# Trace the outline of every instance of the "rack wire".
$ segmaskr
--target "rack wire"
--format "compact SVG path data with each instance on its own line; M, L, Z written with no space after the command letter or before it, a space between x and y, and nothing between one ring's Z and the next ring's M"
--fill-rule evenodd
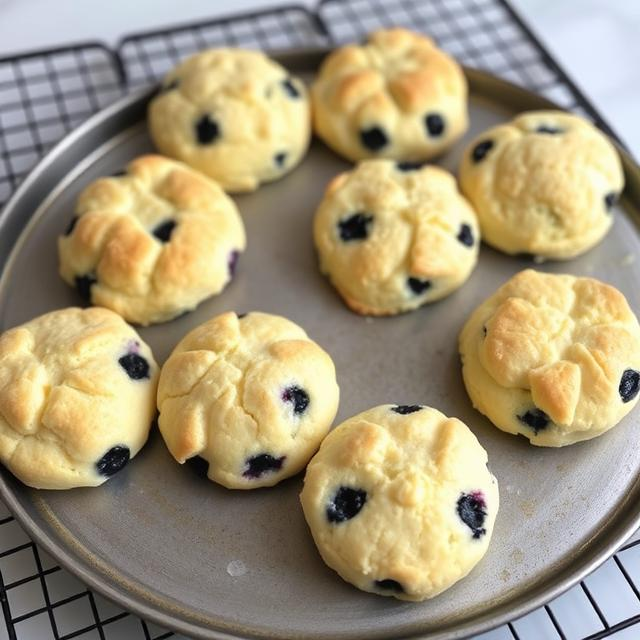
M136 87L153 82L181 58L205 47L226 45L275 50L299 47L326 46L362 39L367 32L382 26L405 25L429 34L443 47L466 65L481 68L547 96L559 104L593 119L601 128L617 138L614 132L505 0L321 0L315 13L296 5L126 36L114 51L96 41L0 58L0 208L29 170L56 142L89 116ZM0 599L5 625L0 624L0 640L60 640L163 639L176 635L127 613L85 587L32 542L0 502ZM521 619L483 635L483 640L596 640L613 637L619 640L640 639L640 538L636 537L587 579L551 603Z

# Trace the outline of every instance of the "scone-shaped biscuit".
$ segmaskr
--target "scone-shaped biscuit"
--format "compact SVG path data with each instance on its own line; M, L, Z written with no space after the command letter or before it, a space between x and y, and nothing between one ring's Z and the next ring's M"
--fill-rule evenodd
M374 157L383 157L401 160L425 160L440 154L465 132L468 125L466 80L459 65L425 36L400 28L372 32L366 44L345 46L331 53L323 63L311 90L315 132L336 152L353 161Z
M117 177L101 178L89 185L81 194L77 203L76 214L65 234L58 239L61 275L66 282L76 287L82 296L94 304L110 308L129 321L144 325L166 321L193 309L204 299L220 292L233 276L237 260L246 243L243 223L234 203L212 180L180 163L155 155L139 157L128 165L126 174Z
M578 278L568 275L552 275L526 269L512 278L474 311L459 337L465 385L475 408L485 415L499 428L509 433L525 435L534 445L559 447L598 436L618 423L637 404L640 385L640 327L625 298L617 289L591 278Z
M460 168L461 189L476 209L484 240L496 248L509 254L525 253L546 258L562 260L569 259L586 251L599 242L609 230L613 220L610 210L624 187L624 177L619 156L607 138L583 118L557 111L539 111L522 114L509 123L492 128L478 136L466 150Z
M169 450L179 463L198 455L209 463L208 478L229 488L248 489L273 485L303 469L328 431L337 411L339 393L332 360L299 326L282 317L256 312L240 316L227 311L192 330L176 347L162 369L158 391L159 427Z
M369 160L359 164L354 171L338 175L329 185L314 219L314 235L322 272L326 274L349 306L358 313L374 315L389 315L414 309L425 303L442 298L463 284L476 264L479 244L479 231L475 215L470 205L458 192L454 178L446 171L437 167L385 160Z
M344 579L362 590L406 600L420 601L437 595L468 574L484 555L488 547L499 505L498 485L487 467L487 454L471 431L460 421L429 407L381 405L346 420L328 435L307 468L301 500L305 516L321 556Z
M166 75L160 92L150 103L148 113L149 127L152 140L162 153L183 161L213 178L227 191L237 192L252 191L261 183L278 179L293 169L303 157L309 144L311 125L310 108L307 90L301 81L289 75L285 68L258 51L222 48L206 50L186 59Z
M58 489L99 485L125 466L146 442L154 414L158 368L148 347L131 327L112 311L100 308L68 308L48 313L0 335L0 461L22 482L35 488Z

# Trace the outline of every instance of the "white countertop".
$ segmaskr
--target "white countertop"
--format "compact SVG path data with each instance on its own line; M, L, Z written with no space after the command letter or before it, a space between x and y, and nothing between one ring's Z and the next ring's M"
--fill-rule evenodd
M512 0L512 4L518 9L560 62L593 102L636 156L640 158L640 120L637 116L640 101L640 2L629 0ZM113 46L123 34L175 24L276 6L280 3L269 0L183 0L179 2L164 2L156 0L108 0L0 0L0 56L32 49L61 45L84 40L97 39ZM313 7L315 3L310 0L299 0L300 4Z

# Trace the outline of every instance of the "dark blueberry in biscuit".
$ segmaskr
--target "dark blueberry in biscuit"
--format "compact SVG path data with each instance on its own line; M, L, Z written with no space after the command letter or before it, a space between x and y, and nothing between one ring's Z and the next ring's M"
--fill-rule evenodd
M197 141L202 145L214 143L220 136L220 129L218 123L211 119L209 115L203 115L195 126Z
M76 288L82 298L87 301L90 301L91 297L91 286L97 282L97 278L92 274L88 274L81 276L75 276L75 282Z
M385 591L389 591L397 593L404 593L404 589L400 583L392 579L375 580L374 583L375 587L381 590Z
M523 415L518 415L517 417L519 421L533 429L535 434L547 427L550 421L549 416L544 412L538 408L534 408L526 411Z
M472 153L472 158L475 163L477 163L483 160L489 151L493 148L494 144L492 140L485 140L480 142L473 148Z
M241 313L237 314L238 319L241 319L247 316L248 314L248 312L244 312L246 313Z
M610 211L617 202L619 198L619 194L615 193L616 192L611 192L606 195L604 199L606 211Z
M435 113L425 115L424 122L428 135L432 137L436 137L440 136L444 133L445 127L445 122L442 116Z
M70 221L64 233L65 236L68 236L72 234L75 227L78 221L78 217L74 216Z
M428 280L423 280L413 277L409 277L407 281L408 286L414 294L419 295L423 293L428 290L431 286L431 282Z
M150 377L149 373L150 369L147 360L138 354L134 353L129 353L117 360L129 377L134 380L146 379Z
M384 131L379 126L374 126L368 129L361 130L360 135L361 142L363 146L372 151L379 151L387 145L389 141Z
M563 129L546 125L541 125L536 128L535 132L542 134L555 135L563 133L564 131Z
M486 337L487 333L487 327L485 326L482 327L483 331L483 337Z
M619 387L619 393L622 400L625 403L629 402L637 396L640 389L640 372L630 369L628 369L623 372Z
M340 523L355 517L361 510L366 502L367 494L364 490L341 486L328 504L326 511L326 515L328 520L333 523Z
M161 223L154 228L152 232L154 236L162 242L167 243L170 239L173 231L177 224L175 220L168 220Z
M290 98L300 98L300 92L293 82L291 78L288 78L282 81L282 85L285 91Z
M240 253L237 249L230 252L228 258L228 262L227 260L229 274L231 278L235 275L236 270L239 257Z
M288 155L287 152L278 152L274 157L274 161L276 165L277 166L281 168L284 167L286 160Z
M457 240L466 246L471 247L474 245L474 238L472 230L469 224L463 223L460 228L459 232L457 236Z
M398 405L391 408L391 410L398 414L405 415L413 413L421 410L424 408L420 405Z
M130 459L130 451L128 447L119 445L108 450L96 464L96 469L99 474L108 477L112 476L126 466Z
M196 456L186 459L186 463L193 473L197 476L204 479L208 477L209 462L200 456Z
M457 502L457 512L462 521L470 528L473 534L473 538L479 538L486 533L486 529L483 527L487 513L486 508L486 503L482 492L475 491L468 494L462 493Z
M303 389L297 386L286 387L281 396L281 397L284 402L292 403L294 414L299 415L305 412L309 404L310 400L308 393Z
M400 161L396 163L396 167L399 171L406 172L415 171L420 169L424 166L423 162Z
M276 472L282 468L286 456L276 458L268 454L260 454L246 460L245 465L245 469L242 475L246 478L255 479L262 477L265 473Z
M338 225L340 237L343 241L347 242L355 240L362 240L367 238L369 234L371 224L374 216L359 212L339 221Z

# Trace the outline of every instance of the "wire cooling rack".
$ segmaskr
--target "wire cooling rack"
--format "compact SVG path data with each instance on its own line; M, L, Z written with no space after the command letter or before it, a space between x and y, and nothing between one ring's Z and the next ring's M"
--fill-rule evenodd
M380 26L403 25L428 33L445 49L469 66L482 68L544 95L565 107L587 116L617 139L616 135L505 0L322 0L314 12L295 6L128 35L114 51L94 42L0 59L0 208L27 172L57 141L93 113L115 101L132 88L153 82L178 60L206 46L227 45L275 50L336 44L360 39L368 32ZM127 613L85 587L32 542L0 502L0 599L5 625L0 624L0 640L161 640L176 635ZM593 574L553 602L523 618L481 636L482 640L595 640L612 637L618 640L640 639L640 537L636 537Z

